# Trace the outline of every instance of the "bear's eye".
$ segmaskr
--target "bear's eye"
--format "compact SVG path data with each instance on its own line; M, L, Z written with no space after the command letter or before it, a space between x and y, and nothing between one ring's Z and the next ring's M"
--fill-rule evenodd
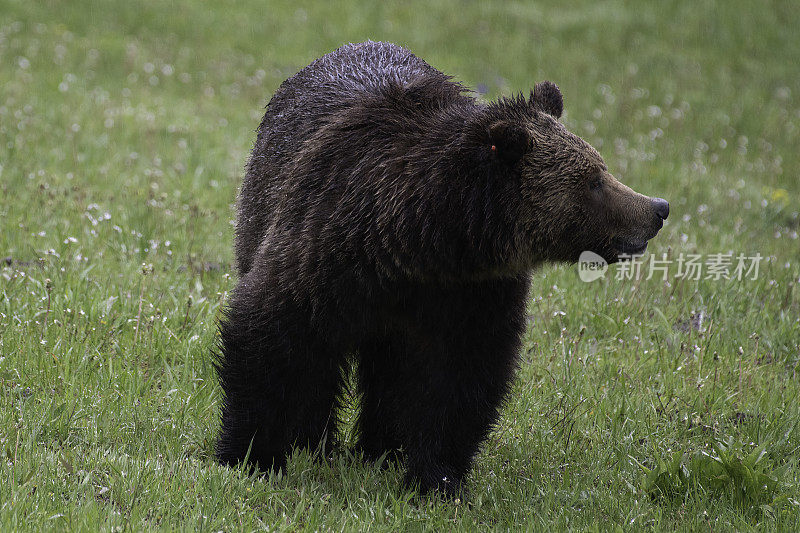
M597 190L601 188L603 183L602 178L600 177L595 177L597 178L593 178L589 185L590 190Z

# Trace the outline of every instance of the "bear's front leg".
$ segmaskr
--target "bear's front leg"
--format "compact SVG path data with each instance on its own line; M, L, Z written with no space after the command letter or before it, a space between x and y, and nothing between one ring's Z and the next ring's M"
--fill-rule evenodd
M385 465L398 459L402 442L398 434L396 415L398 404L407 401L402 393L403 385L397 381L397 364L405 355L401 344L396 337L388 335L381 338L376 338L362 344L358 351L358 391L361 397L361 404L357 422L358 438L356 449L362 452L365 460L374 461L385 456L386 461Z
M231 298L225 319L220 326L220 353L217 370L223 393L221 415L221 428L216 447L216 456L221 463L231 465L242 463L248 456L248 464L263 470L282 469L293 446L317 448L324 440L329 447L334 431L334 411L336 394L340 385L342 358L318 340L308 325L308 313L304 313L292 299L279 291L277 283L271 283L267 276L251 273L241 280Z
M424 492L434 489L439 490L449 497L457 495L479 449L498 417L498 410L507 394L515 367L518 342L515 335L505 335L480 329L476 329L457 338L440 338L438 343L428 339L423 343L410 342L402 379L406 385L407 396L397 422L403 433L403 444L407 461L406 485Z

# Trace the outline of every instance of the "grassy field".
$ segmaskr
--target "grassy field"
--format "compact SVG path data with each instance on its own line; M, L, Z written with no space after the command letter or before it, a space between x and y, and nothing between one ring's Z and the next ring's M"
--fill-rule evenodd
M800 241L798 237L800 202L800 9L795 2L706 1L420 2L365 7L352 0L330 3L150 1L42 2L0 0L0 519L0 530L456 530L800 530ZM400 470L366 465L345 450L322 462L297 452L284 476L265 479L218 466L211 458L219 397L210 360L217 317L234 282L231 222L236 191L263 107L280 82L313 59L345 42L369 39L401 43L490 98L528 89L543 78L558 82L565 96L565 124L597 146L616 176L643 193L670 199L673 214L647 256L727 253L764 256L756 279L682 279L673 263L667 279L616 280L613 266L604 279L584 284L575 267L547 267L534 276L521 371L497 429L486 443L469 480L469 497L454 503L402 491Z

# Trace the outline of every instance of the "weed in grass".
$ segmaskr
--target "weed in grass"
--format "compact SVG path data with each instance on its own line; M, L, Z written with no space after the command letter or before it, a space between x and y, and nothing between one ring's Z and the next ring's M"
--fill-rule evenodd
M721 440L712 440L710 452L704 449L688 454L680 449L665 458L659 457L652 469L639 464L644 473L642 485L644 492L656 498L664 498L682 500L694 494L703 493L718 498L728 498L747 511L761 511L773 513L785 507L796 512L800 510L794 485L788 476L789 464L775 465L770 459L765 446L746 445L732 437Z

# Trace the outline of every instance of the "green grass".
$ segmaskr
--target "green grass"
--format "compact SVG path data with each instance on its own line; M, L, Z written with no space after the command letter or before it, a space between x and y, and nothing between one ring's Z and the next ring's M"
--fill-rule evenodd
M800 239L800 151L800 9L791 1L592 2L409 2L395 6L347 1L306 5L296 2L37 2L0 0L0 259L0 357L0 530L143 530L455 530L799 530L800 470ZM765 257L757 281L697 280L579 281L576 267L548 267L535 274L522 364L511 399L471 473L467 501L447 502L402 492L400 470L367 466L344 451L321 463L299 452L284 477L256 478L216 465L211 458L219 395L209 357L218 313L234 283L231 224L236 189L264 105L281 81L314 58L348 41L369 39L401 42L442 70L492 96L526 90L542 78L557 81L566 97L565 124L599 148L613 173L641 192L670 199L673 214L649 253L759 253Z

